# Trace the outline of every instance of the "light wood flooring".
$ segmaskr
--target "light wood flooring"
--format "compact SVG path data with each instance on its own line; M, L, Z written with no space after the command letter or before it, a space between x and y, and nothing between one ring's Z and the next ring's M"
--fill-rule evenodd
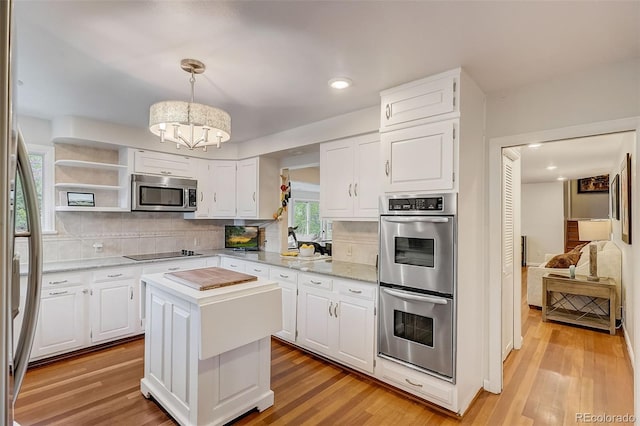
M462 420L439 412L364 377L274 340L272 344L272 388L275 393L275 405L262 413L253 412L234 422L239 425L298 425L302 424L347 425L560 425L576 424L576 413L620 415L633 413L633 384L631 367L621 329L615 337L599 331L558 324L541 322L541 312L523 304L523 348L510 354L505 363L504 391L499 396L482 391ZM144 399L139 391L139 381L143 374L143 339L29 370L16 406L15 418L23 425L173 425L171 418L151 400Z

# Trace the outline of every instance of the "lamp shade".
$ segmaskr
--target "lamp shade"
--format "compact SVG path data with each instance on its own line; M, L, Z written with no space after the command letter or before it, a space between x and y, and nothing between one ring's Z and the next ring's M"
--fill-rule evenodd
M610 240L611 224L609 219L605 219L603 220L598 220L578 221L578 227L579 239L582 241L589 241Z

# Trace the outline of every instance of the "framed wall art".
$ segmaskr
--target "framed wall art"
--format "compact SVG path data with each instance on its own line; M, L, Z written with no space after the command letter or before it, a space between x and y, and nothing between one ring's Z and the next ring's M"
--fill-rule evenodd
M95 207L95 200L94 195L95 194L91 193L67 192L67 206L86 207Z
M632 244L631 202L631 157L629 153L627 153L621 165L620 180L620 206L621 228L621 235L622 241L628 244Z
M577 193L594 193L609 192L609 174L606 175L602 175L580 179L578 179L578 184Z
M619 180L619 176L617 173L612 181L610 187L611 209L611 217L616 220L620 220L620 195Z

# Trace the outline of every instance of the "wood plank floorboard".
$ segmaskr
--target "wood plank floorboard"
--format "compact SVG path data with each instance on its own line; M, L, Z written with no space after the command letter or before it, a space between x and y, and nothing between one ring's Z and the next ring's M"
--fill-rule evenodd
M482 391L462 419L444 414L368 378L309 354L276 340L272 340L272 388L275 393L275 405L261 413L251 412L235 421L236 425L535 425L577 425L576 413L619 415L633 414L633 374L622 331L613 336L603 332L551 322L542 323L540 310L531 309L525 304L526 288L523 288L522 324L523 348L508 355L504 365L504 390L499 396ZM144 340L140 339L113 347L29 369L16 405L15 416L22 426L41 425L79 425L168 426L177 424L154 401L145 399L138 389L143 373ZM526 283L526 268L523 272L523 283Z

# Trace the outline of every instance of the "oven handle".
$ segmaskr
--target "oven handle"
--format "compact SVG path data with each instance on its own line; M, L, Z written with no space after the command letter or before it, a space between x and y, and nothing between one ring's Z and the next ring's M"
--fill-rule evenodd
M383 291L388 294L393 296L407 300L437 304L445 305L448 303L448 299L439 297L432 296L418 295L417 294L404 291L390 289L384 288Z
M450 218L446 217L423 217L419 216L401 217L387 217L383 217L383 221L388 222L402 223L415 222L420 222L441 223L445 223L449 222Z

